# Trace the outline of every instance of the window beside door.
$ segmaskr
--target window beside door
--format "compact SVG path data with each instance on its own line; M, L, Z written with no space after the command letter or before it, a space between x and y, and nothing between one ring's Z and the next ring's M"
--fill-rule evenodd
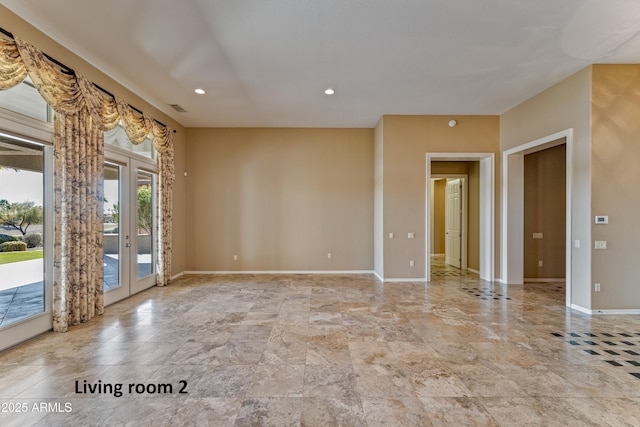
M45 209L50 209L45 203L44 171L45 167L45 149L42 145L17 139L7 135L0 135L0 328L5 327L45 313L47 305L45 287L45 244L49 238L44 228L45 218Z

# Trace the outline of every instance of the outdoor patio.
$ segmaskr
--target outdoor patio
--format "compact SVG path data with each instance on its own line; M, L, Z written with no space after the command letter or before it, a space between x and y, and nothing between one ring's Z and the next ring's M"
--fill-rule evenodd
M20 285L7 289L0 288L0 327L5 326L40 313L44 312L44 289L42 280L26 284L19 281L25 277L42 277L42 259L17 263L0 265L0 273L3 283L16 283ZM118 259L109 255L104 255L104 288L105 292L118 286L119 280ZM138 276L143 277L151 274L151 262L138 263ZM18 269L16 264L27 264Z

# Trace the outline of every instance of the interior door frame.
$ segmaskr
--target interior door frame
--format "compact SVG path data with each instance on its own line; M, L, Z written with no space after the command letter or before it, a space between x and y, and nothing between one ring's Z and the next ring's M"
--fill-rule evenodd
M480 169L480 192L479 196L480 202L480 246L479 250L480 260L480 279L492 282L494 281L495 221L495 154L491 152L480 152L473 153L427 152L426 157L426 179L425 238L425 280L429 283L431 278L430 257L430 216L431 187L430 182L432 161L478 161Z
M524 280L524 215L523 210L524 200L524 155L562 144L566 144L566 165L565 169L566 181L566 225L565 284L566 291L565 302L566 306L571 307L572 303L572 213L572 183L573 129L571 128L526 143L502 152L502 211L501 278L501 282L505 284L523 284Z

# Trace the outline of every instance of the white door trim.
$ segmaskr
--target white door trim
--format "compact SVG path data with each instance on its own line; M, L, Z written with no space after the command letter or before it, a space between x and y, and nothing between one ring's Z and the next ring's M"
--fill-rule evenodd
M572 296L571 266L572 244L571 240L572 222L572 213L571 209L573 128L570 128L535 140L507 150L502 153L502 165L501 228L501 282L507 284L523 284L523 254L524 240L523 232L524 155L562 144L566 144L566 265L566 305L571 306Z
M431 161L479 161L480 167L480 245L479 251L480 259L480 279L490 281L494 281L494 253L495 243L494 239L495 209L495 188L494 171L495 157L494 153L440 153L428 152L426 156L426 181L425 234L425 279L428 283L431 277L430 264L430 216L431 184Z

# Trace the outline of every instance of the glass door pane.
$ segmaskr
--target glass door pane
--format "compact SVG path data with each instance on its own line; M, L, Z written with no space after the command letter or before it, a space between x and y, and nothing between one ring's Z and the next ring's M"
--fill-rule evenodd
M121 286L120 273L120 245L121 241L120 224L120 165L106 163L104 167L104 209L103 213L104 217L103 221L104 255L104 291L107 292L110 290Z
M136 255L135 259L136 271L136 279L138 280L151 276L155 279L154 259L155 257L155 198L154 194L155 184L155 174L141 169L137 169L136 174L136 224L137 228L136 239ZM156 281L152 280L152 286Z
M129 171L128 158L123 156L109 155L109 159L104 166L104 179L103 183L104 195L103 213L104 219L103 227L104 249L104 280L105 304L108 305L130 296L129 271L129 248L131 244L129 229L129 203L125 202L128 198L129 190Z
M51 327L50 286L45 279L45 272L50 271L50 230L51 224L48 210L51 203L51 193L45 183L50 183L46 170L50 170L51 158L50 150L40 145L0 134L0 344L0 349L28 338Z

